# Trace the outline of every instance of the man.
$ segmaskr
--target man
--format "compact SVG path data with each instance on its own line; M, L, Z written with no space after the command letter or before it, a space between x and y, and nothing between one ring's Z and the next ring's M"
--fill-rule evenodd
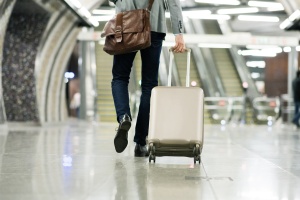
M140 50L142 62L142 81L141 88L142 92L140 102L135 131L134 141L136 144L134 154L137 157L141 157L148 156L146 145L146 138L148 134L149 121L150 103L151 92L152 88L158 85L158 72L162 43L166 34L166 25L165 12L168 7L171 17L173 35L175 35L175 45L173 48L175 52L184 52L185 48L185 44L182 36L183 30L183 21L182 12L180 4L180 0L155 0L152 7L150 20L151 26L151 46L145 49ZM118 153L123 152L128 143L128 132L131 126L131 116L129 104L128 87L130 73L134 58L137 52L133 52L128 54L116 55L114 56L112 73L113 74L112 87L112 92L119 125L114 141L115 148ZM109 0L115 4L117 13L124 11L147 8L150 0Z
M293 89L293 93L295 108L295 115L293 119L293 123L298 127L296 128L300 128L300 121L299 123L300 117L300 70L298 70L297 73L296 78L293 80L292 85Z

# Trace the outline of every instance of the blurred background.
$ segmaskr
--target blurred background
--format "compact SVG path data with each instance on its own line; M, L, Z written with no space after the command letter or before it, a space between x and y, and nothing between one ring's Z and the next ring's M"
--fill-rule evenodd
M110 88L111 79L112 57L102 50L104 42L100 34L106 22L115 14L114 5L106 0L0 0L0 66L1 70L0 83L0 123L23 123L41 125L64 122L70 117L99 122L115 122L115 112ZM294 111L291 83L299 67L300 0L261 1L243 0L180 0L184 17L185 39L187 46L192 49L191 66L191 87L202 87L205 94L205 124L266 124L270 126L276 124L290 124ZM134 117L139 104L141 76L141 60L137 53L131 75L130 90L131 109ZM170 14L166 11L168 31L161 57L159 76L159 85L166 85L169 57L168 50L174 43L174 37L171 31ZM172 85L185 86L186 55L179 54L175 56Z

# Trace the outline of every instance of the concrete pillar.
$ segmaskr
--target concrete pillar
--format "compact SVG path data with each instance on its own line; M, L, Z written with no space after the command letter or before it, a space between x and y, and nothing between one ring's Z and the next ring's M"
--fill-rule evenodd
M288 95L291 99L293 97L292 90L292 82L296 75L296 73L298 69L298 52L297 52L295 47L292 47L292 49L290 53L289 52L288 61Z
M296 47L292 47L290 54L289 52L288 61L288 95L289 99L291 99L293 98L292 83L292 82L296 75L296 71L298 70L298 52L296 51ZM289 113L288 116L288 122L290 122L292 120L293 114L294 113ZM288 105L289 108L291 108L292 104L292 102L289 102Z
M80 73L79 71L80 81L80 92L81 96L80 101L80 112L79 117L80 119L89 120L96 120L96 96L97 98L96 89L96 68L95 49L95 45L93 41L81 41L79 45L79 67Z

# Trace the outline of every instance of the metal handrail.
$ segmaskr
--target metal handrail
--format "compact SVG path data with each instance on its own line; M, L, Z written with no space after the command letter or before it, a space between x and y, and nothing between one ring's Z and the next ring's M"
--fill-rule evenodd
M205 104L204 108L210 112L211 117L214 121L218 121L222 124L228 123L234 118L238 118L239 120L241 119L244 112L245 107L244 104L244 97L205 97L204 100Z
M291 121L292 117L293 116L295 111L295 107L293 98L292 98L287 95L282 95L281 98L281 104L280 109L282 120L283 122L287 122Z
M271 98L269 97L257 97L252 101L254 112L254 116L252 116L257 120L261 122L267 121L271 123L270 121L274 121L278 119L280 112L280 101L278 97Z
M210 115L213 120L218 121L222 124L231 122L236 121L241 121L245 114L245 97L205 97L204 100L205 104L204 108L209 111ZM260 122L265 122L269 125L272 125L274 121L278 119L280 112L280 103L279 98L258 97L253 100L254 117L255 121Z
M281 111L285 113L294 113L294 109L295 109L293 98L283 95L282 94L281 101L282 101L281 104ZM286 102L286 104L283 103Z

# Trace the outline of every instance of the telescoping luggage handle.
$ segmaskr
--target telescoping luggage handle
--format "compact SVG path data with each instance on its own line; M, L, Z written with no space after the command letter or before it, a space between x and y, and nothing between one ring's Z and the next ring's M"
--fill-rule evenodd
M185 49L185 52L187 52L187 64L186 81L186 87L189 87L190 85L190 60L191 50L192 49L189 48ZM169 49L170 55L169 68L168 77L168 81L167 86L171 86L172 70L173 67L174 53L172 48Z

